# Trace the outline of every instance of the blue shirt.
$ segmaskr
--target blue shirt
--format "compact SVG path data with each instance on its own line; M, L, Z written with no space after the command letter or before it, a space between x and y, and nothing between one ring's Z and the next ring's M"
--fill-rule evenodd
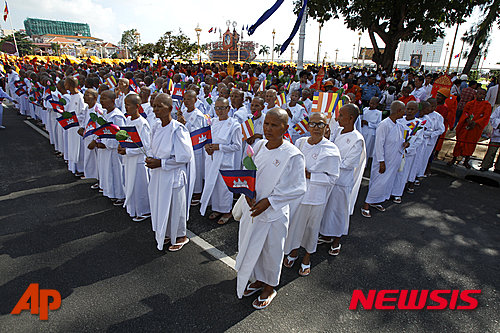
M378 85L374 84L368 84L368 83L361 86L362 90L362 98L360 98L364 101L368 101L373 97L378 96L382 93L381 92L379 88Z

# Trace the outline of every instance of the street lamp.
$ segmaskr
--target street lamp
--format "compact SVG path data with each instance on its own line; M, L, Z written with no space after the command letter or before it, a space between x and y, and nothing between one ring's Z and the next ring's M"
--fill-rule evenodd
M338 47L335 51L335 66L337 66L337 58L339 50Z
M240 55L241 45L241 41L238 41L237 45L238 47L238 62L240 62Z
M446 45L446 48L445 55L443 63L442 70L443 72L446 63L447 53L448 55L449 41Z
M274 62L274 49L275 37L275 33L276 33L274 28L273 27L272 36L273 34L272 47L272 62Z
M294 44L293 42L290 44L291 48L291 54L290 63L294 62L293 61L293 55L294 47L293 49Z
M320 49L322 41L321 40L321 35L322 23L320 23L319 26L318 44L317 53L317 60L316 65L317 67L319 63L320 53Z
M354 67L354 61L355 49L356 45L354 44L353 43L353 48L352 63L352 67Z
M327 56L327 52L325 52L325 55L323 59L323 65L324 67L326 62Z
M359 31L358 36L359 36L358 47L358 51L356 57L357 58L356 65L359 65L359 59L360 47L360 43L362 35L362 33L363 32Z
M198 54L198 63L202 62L201 61L201 57L200 42L200 34L202 30L199 26L199 23L195 29L195 31L197 35Z

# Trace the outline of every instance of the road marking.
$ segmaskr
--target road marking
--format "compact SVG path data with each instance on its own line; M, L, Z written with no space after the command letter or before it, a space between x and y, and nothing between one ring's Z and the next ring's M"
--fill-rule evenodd
M187 235L191 241L201 248L206 252L216 259L222 262L235 271L235 260L206 241L191 231L187 229ZM44 131L25 119L24 122L43 136L47 139L49 139L49 135ZM18 196L23 195L25 191L20 191L20 193L12 194L6 196L0 197L0 201L7 199L12 199ZM62 185L55 185L53 186L47 186L52 190L56 190Z
M39 128L35 125L34 125L30 122L28 120L24 120L24 122L47 139L49 139L49 135L44 131Z

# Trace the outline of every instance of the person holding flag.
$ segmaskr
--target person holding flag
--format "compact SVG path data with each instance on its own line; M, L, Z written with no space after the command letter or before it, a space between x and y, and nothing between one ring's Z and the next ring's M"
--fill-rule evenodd
M148 190L151 209L152 228L154 232L158 250L162 251L165 244L171 244L167 249L172 252L179 251L189 240L186 235L186 223L189 218L189 209L196 173L194 164L195 160L190 135L185 126L172 118L173 100L168 94L160 93L153 101L153 110L156 116L160 121L156 123L151 132L151 140L150 157L145 158L146 165L150 170L150 181Z
M260 295L256 298L252 304L255 309L262 309L268 306L277 294L273 288L279 284L284 253L284 246L289 224L289 202L299 198L306 192L305 164L304 157L298 148L283 139L288 127L288 115L285 110L278 108L272 108L266 115L264 122L264 134L266 139L259 141L256 145L253 160L257 170L255 188L256 196L253 200L246 196L242 203L242 214L239 227L238 250L235 269L237 270L237 294L239 298L251 296L260 291Z
M124 167L125 189L125 197L124 206L127 212L134 222L140 222L148 218L151 214L148 193L149 174L144 163L146 157L143 152L150 150L150 137L151 133L149 124L145 118L139 114L139 107L141 104L141 98L136 94L130 94L125 99L125 104L127 115L124 130L129 129L138 136L133 138L131 134L127 133L129 139L119 143L117 150L118 154L122 155L122 159Z
M298 138L308 135L305 133L301 133L294 128L295 125L300 122L308 116L307 111L304 106L298 103L300 98L300 90L294 90L290 95L290 101L282 107L286 111L289 116L288 125L289 129L289 133L291 136L292 142L296 142Z
M0 87L0 99L7 99L14 103L14 104L18 104L18 101L11 97ZM3 117L3 105L4 104L0 103L0 129L5 129L5 125L4 127L2 123Z
M97 103L98 92L94 89L90 88L85 91L83 98L86 105L83 112L84 116L84 121L79 125L83 126L79 129L79 133L83 138L84 156L83 169L85 178L98 179L98 172L97 151L91 143L96 138L92 134L93 130L97 128L97 122L91 118L91 114L95 114L96 118L103 115L101 108ZM92 147L92 150L88 147Z
M231 212L233 200L233 195L228 189L219 171L220 170L230 170L239 169L241 162L242 135L241 126L236 119L228 116L230 108L228 100L220 96L215 103L215 110L217 117L212 120L211 128L212 138L212 143L204 145L205 155L205 184L201 198L201 204L200 211L203 216L205 214L207 206L211 204L212 213L208 216L210 220L219 219L217 224L225 224L231 217Z
M78 134L79 126L73 127L66 129L68 141L68 168L76 177L84 177L84 167L83 144L82 137ZM72 76L68 76L64 81L65 88L70 94L68 103L65 108L67 112L75 114L78 119L78 123L82 124L84 120L84 116L83 112L85 107L82 93L78 89L78 82L76 78Z
M335 144L324 137L327 129L327 119L324 113L313 113L308 124L308 130L311 136L298 139L295 144L304 155L306 166L305 170L307 190L304 196L297 200L290 203L290 223L285 244L285 257L283 265L290 269L298 258L298 250L301 246L307 250L299 270L299 275L306 276L310 274L310 255L316 252L317 243L321 222L328 197L340 173L341 158L339 150Z

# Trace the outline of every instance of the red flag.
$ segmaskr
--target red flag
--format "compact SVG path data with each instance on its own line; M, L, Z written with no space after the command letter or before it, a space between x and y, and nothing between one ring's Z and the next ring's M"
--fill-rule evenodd
M6 21L9 13L7 3L5 0L4 16L4 21Z
M322 82L325 76L324 66L318 71L318 73L316 76L316 82L309 88L317 90L321 89Z

